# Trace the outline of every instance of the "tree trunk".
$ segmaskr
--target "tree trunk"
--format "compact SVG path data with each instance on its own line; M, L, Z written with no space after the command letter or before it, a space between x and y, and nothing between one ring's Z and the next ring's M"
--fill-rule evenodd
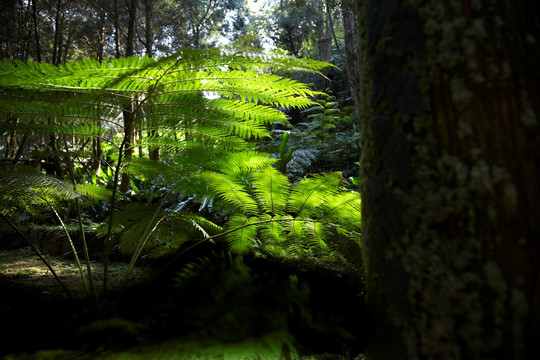
M99 23L98 42L97 50L96 55L96 59L101 63L103 60L104 55L105 37L105 25L106 15L105 10L102 9L101 11Z
M126 139L125 146L124 158L127 162L131 159L133 152L135 132L136 132L135 125L135 113L134 115L135 108L133 103L129 103L123 111L124 127L124 135ZM129 8L129 12L130 14L128 24L128 28L126 50L126 56L134 56L135 28L137 0L131 0ZM130 187L130 175L128 172L124 172L121 177L120 192L127 192Z
M145 35L146 41L145 45L146 49L146 53L149 57L153 57L153 46L154 42L153 23L153 0L144 0L145 12Z
M52 63L56 65L60 63L61 61L62 38L63 36L62 27L63 19L63 11L62 6L63 8L62 0L58 0L57 5L55 19L55 27L54 38L52 58Z
M36 61L38 62L42 62L41 53L40 36L39 31L37 13L36 4L36 0L32 0L32 10L33 20L34 28L33 26L35 42L36 50Z
M119 11L118 0L114 0L114 31L115 51L115 55L116 59L121 57L120 44L120 32L119 15Z
M330 16L331 16L329 12L331 9L325 7L322 3L320 11L324 13L317 22L318 34L318 44L319 59L322 61L330 62L332 57L332 37ZM320 78L319 88L324 89L328 88L330 84L329 80L323 77Z
M154 34L153 31L153 0L145 0L145 16L146 24L145 22L146 52L147 56L152 57L153 55ZM152 160L159 160L159 147L150 146L148 149L149 153L149 158ZM147 133L150 138L155 138L159 136L156 130L151 130Z
M129 9L128 32L127 32L126 55L128 57L134 55L135 35L136 12L137 8L137 0L131 0L130 2Z
M362 79L360 86L362 142L361 190L363 198L363 239L365 263L368 274L368 303L375 321L375 337L368 351L369 359L539 359L540 263L540 173L540 96L538 67L540 31L534 5L526 1L485 0L481 2L470 0L423 1L360 0L358 10L361 37L359 42Z
M359 36L356 18L357 18L357 12L354 0L341 0L341 7L344 31L345 53L345 70L350 89L351 94L356 111L357 118L360 118L359 109L360 111L360 74L357 51L358 47L358 40Z
M134 107L134 103L130 103L123 109L124 129L124 135L126 139L125 144L124 157L124 161L130 161L132 157L134 148L135 120ZM123 172L121 178L121 183L119 188L121 192L127 192L130 187L130 174L127 172Z

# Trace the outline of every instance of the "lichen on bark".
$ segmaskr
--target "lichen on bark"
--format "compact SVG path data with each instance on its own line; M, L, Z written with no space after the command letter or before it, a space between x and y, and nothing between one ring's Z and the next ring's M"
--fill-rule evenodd
M506 125L505 113L497 112L497 107L512 106L501 94L511 88L516 66L499 53L504 46L505 18L493 20L498 11L496 1L423 1L374 0L361 2L365 13L364 64L370 77L365 81L363 96L369 116L364 117L361 124L363 149L361 170L363 205L363 242L368 274L368 302L374 313L377 339L372 351L379 359L390 359L399 354L407 359L520 358L526 352L524 334L530 306L524 283L531 283L529 276L521 282L515 281L519 276L501 262L501 249L508 246L517 257L529 259L510 237L506 227L520 221L516 214L523 201L522 186L517 180L516 169L497 141L499 131L514 130ZM523 107L510 114L533 127L537 118L537 111Z

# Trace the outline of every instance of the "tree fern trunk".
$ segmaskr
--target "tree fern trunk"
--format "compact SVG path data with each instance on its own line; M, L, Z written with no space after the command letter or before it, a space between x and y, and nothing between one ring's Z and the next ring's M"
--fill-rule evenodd
M129 162L132 157L135 131L134 117L134 107L132 102L129 102L123 111L124 124L125 148L124 159ZM129 7L129 12L128 29L126 49L126 56L133 56L134 54L135 28L137 0L131 0ZM130 187L130 174L124 171L121 178L120 191L127 192Z
M362 145L363 242L368 275L368 304L374 315L376 334L367 358L380 359L540 359L538 344L540 317L540 206L540 130L539 126L540 100L538 61L540 57L538 19L531 3L526 1L489 0L481 2L469 0L428 1L362 0L360 10L363 36L360 40L363 77L362 96Z
M92 161L92 169L98 176L100 175L101 167L102 150L101 145L101 140L100 136L95 136L92 140L92 152L93 156ZM98 120L97 126L100 127L102 126L101 121L102 120Z
M124 160L128 162L131 158L133 153L133 139L135 127L134 124L134 119L133 104L129 103L123 111L124 125L124 134L126 141L125 140ZM119 188L121 192L127 192L130 187L130 174L126 172L123 172L121 178L121 183Z

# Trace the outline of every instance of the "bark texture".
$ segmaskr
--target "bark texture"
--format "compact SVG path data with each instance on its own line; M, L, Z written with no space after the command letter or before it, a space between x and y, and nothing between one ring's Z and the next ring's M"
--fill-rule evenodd
M531 1L488 0L484 1L464 0L361 0L359 4L361 80L361 127L363 131L362 151L363 238L365 261L368 271L368 304L374 315L376 334L367 357L374 359L509 359L540 358L537 340L539 336L539 289L540 193L540 136L539 125L540 103L538 62L540 33Z

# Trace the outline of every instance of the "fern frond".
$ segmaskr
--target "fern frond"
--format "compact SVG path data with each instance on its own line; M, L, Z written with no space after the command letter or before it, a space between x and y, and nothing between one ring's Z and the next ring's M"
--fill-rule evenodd
M208 182L213 191L221 197L226 202L245 215L256 214L258 211L257 203L253 200L248 192L244 188L245 184L241 182L237 179L229 175L210 172L207 172L202 175Z
M326 229L325 225L320 222L313 221L309 221L304 223L304 231L307 236L308 242L311 248L316 250L323 251L329 249L325 241L326 233Z
M269 166L277 161L276 159L271 159L267 153L262 153L257 151L249 150L249 151L226 153L219 157L211 167L215 170L231 176L246 176L259 169Z
M228 241L230 250L239 254L245 253L250 250L255 243L257 238L257 227L256 225L259 220L258 217L253 216L249 217L244 214L238 214L231 217L228 222L228 228L236 230L227 233L227 241Z
M112 191L102 186L91 184L78 184L76 187L77 192L81 194L90 199L97 200L106 200L110 199L112 195Z
M80 197L80 194L75 191L72 185L64 181L51 176L45 175L29 167L17 165L0 166L0 209L5 213L18 213L24 210L33 213L42 206L46 206L46 201L55 202L61 200L71 200Z
M271 215L283 215L285 212L286 204L290 189L289 188L290 183L289 182L285 175L284 175L273 167L269 166L257 171L252 175L253 181L254 194L258 204L263 212L267 212Z
M288 204L288 210L300 216L320 216L320 206L325 203L327 199L337 194L339 190L339 185L342 180L341 173L337 172L320 175L317 175L312 178L304 179L294 186L291 192Z
M277 246L284 241L285 237L284 232L284 228L283 223L286 223L285 217L277 216L272 216L269 214L263 214L260 218L261 223L258 227L260 235L260 238L264 245L270 245L274 242Z
M223 231L223 228L215 224L209 220L203 217L188 211L181 210L174 212L168 212L167 218L172 220L176 222L183 227L183 232L187 233L190 239L197 238L208 238L217 234Z
M360 194L353 192L344 192L331 197L324 205L324 215L320 216L320 220L335 223L339 223L343 225L343 227L351 229L351 230L360 231L361 219L361 201Z

